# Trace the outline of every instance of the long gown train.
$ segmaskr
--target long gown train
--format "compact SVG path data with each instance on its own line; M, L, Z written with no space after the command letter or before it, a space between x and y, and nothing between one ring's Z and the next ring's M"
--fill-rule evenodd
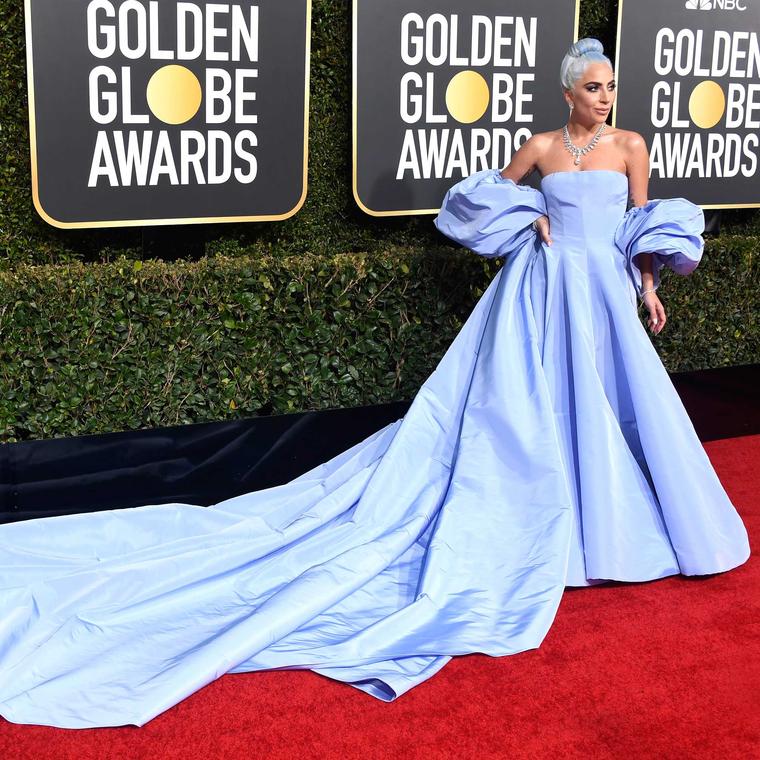
M450 189L436 223L443 232L485 256L504 256L504 264L403 418L288 484L226 500L208 508L174 504L33 520L0 527L0 713L10 721L72 727L142 724L221 674L277 668L308 668L387 701L436 674L452 656L474 652L503 656L539 646L554 619L565 585L588 585L600 580L642 581L678 573L703 574L725 571L748 559L747 532L723 489L636 312L637 252L655 252L655 263L687 275L702 256L703 212L683 198L659 200L626 211L627 177L613 170L558 172L544 177L540 191L505 180L495 171L478 172ZM550 216L553 246L541 243L530 223L544 212Z

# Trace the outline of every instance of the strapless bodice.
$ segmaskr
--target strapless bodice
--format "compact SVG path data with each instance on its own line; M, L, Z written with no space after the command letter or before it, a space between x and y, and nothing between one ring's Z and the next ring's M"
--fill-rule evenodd
M617 170L580 170L554 172L541 179L541 190L545 198L552 238L604 239L609 242L614 240L615 230L626 213L628 194L628 177Z

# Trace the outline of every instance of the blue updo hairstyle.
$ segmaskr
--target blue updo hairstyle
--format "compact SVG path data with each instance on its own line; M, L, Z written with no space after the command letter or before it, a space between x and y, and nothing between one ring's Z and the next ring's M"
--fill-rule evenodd
M583 74L588 64L595 63L606 63L614 70L611 61L603 52L603 44L596 38L584 38L571 45L561 64L560 71L560 78L561 86L566 90L572 90L576 82Z

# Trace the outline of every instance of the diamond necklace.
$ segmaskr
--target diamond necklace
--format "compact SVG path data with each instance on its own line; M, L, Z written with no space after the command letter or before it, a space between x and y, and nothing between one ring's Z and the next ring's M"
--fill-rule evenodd
M571 141L567 125L563 126L563 138L565 146L574 156L574 164L579 166L581 157L594 148L606 126L606 122L602 122L594 136L586 146L582 148L575 146Z

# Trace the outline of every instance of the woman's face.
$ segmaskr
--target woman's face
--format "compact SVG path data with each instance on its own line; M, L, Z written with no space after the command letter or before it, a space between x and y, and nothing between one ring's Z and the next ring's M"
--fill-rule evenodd
M576 82L572 90L564 92L566 100L574 105L573 111L575 118L585 122L595 122L600 123L606 121L609 112L615 99L616 89L614 74L609 65L605 63L590 63L586 68L583 74Z

